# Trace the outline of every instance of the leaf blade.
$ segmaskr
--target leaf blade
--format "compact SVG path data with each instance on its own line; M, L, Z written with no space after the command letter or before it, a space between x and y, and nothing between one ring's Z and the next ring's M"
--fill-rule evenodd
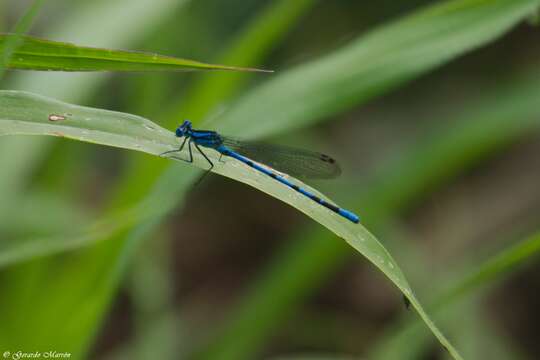
M27 12L21 17L13 29L14 33L5 41L3 51L1 52L0 63L0 79L3 77L5 70L12 58L13 54L19 47L21 42L22 34L28 31L31 27L34 19L38 14L40 10L43 5L43 0L35 0L32 5L28 8Z
M387 92L463 54L496 39L525 18L537 8L540 0L456 0L433 5L404 18L374 30L360 37L332 54L281 73L269 81L259 86L236 102L214 125L245 137L265 136L306 126Z
M267 70L223 65L210 64L188 59L178 58L140 51L115 50L81 46L69 43L47 40L29 36L19 36L20 45L13 52L12 56L6 66L10 69L48 71L86 72L93 71L127 71L131 72L150 71L178 71L211 70L246 71L253 72L268 72ZM0 34L0 52L4 51L6 45L13 35L9 34Z
M0 91L0 134L53 135L59 132L77 140L136 150L158 155L168 147L174 147L177 142L173 133L164 129L146 119L127 114L83 107L64 103L34 94L16 91ZM215 159L215 165L212 171L252 186L296 208L321 224L343 239L381 270L408 298L435 335L457 360L461 358L457 352L428 317L414 294L405 277L392 257L380 242L361 224L353 224L327 209L315 203L310 199L264 175L259 172L232 159L217 161L220 153L208 151L207 156ZM322 194L299 181L294 181L299 185L309 190L321 198L325 198ZM201 155L193 164L204 169L207 165ZM52 110L63 120L51 120L50 115Z

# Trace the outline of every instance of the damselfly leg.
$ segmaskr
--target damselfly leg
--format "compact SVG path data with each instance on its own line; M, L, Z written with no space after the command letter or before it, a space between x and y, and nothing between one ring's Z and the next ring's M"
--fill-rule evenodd
M224 163L226 162L222 160L223 155L224 157L223 153L220 153L220 155L218 161L222 163Z
M192 140L191 138L185 138L185 139L179 149L175 150L168 151L161 154L159 155L162 156L165 154L172 153L177 153L181 152L187 140L188 144L189 156L189 160L184 159L179 156L174 156L176 155L168 156L171 158L183 161L189 163L193 163L193 157L192 150L191 146Z
M185 144L188 139L189 138L185 137L184 140L179 148L174 150L170 150L162 153L158 156L162 157L167 154L171 153L180 152L182 151Z
M200 148L197 144L198 143L194 143L194 145L201 155L207 160L210 165L210 169L209 167L208 171L212 170L212 169L214 166L213 162L212 162Z
M205 171L205 172L194 185L194 186L198 186L209 173L210 173L214 166L213 162L207 157L207 156L200 148L195 142L194 144L196 148L203 157L207 160L210 165L210 168Z

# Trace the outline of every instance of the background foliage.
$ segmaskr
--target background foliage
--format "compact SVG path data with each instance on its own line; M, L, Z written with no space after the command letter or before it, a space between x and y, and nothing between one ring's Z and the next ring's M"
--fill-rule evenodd
M104 48L137 49L213 63L276 69L276 75L243 73L95 74L7 71L0 88L30 91L69 102L141 115L171 130L183 118L239 136L268 138L272 141L328 151L340 159L345 172L338 182L314 184L341 204L356 210L398 262L422 301L466 358L537 358L539 353L534 320L536 314L539 188L539 118L538 29L525 20L533 19L539 1L523 0L384 1L377 5L351 1L244 1L103 0L71 2L9 1L0 3L0 31L26 32L48 39ZM216 176L193 188L198 170L139 153L50 138L5 136L0 139L0 238L0 349L71 351L76 358L182 358L217 359L353 357L415 359L448 356L413 313L405 311L397 291L338 238L285 205L240 184ZM155 210L143 219L128 211L142 204ZM17 55L17 42L4 47ZM66 238L76 245L63 246Z

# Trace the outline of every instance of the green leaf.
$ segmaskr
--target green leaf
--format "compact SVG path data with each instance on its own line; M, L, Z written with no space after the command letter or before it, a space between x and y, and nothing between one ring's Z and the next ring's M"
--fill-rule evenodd
M123 261L122 259L125 258L124 253L128 253L131 251L122 251L121 259L119 260L117 258L107 257L108 254L116 249L117 245L111 244L110 247L113 248L111 251L95 252L94 255L97 255L92 258L92 256L88 256L92 261L88 260L86 266L94 268L95 267L100 267L96 265L95 266L95 262L102 258L101 253L105 253L104 254L107 260L116 261ZM250 123L256 122L251 118L239 118L235 124L231 123L228 125L231 132L233 128L232 126L233 124L236 129L245 127L246 125L245 129L249 129ZM340 111L344 109L344 106L335 106L330 112ZM317 113L314 119L319 119L322 113L326 114L330 113L326 110L322 109L323 110L321 113ZM269 128L269 131L276 131L284 129L281 124L279 128ZM314 97L309 99L299 99L298 101L310 100L316 102L317 98ZM299 126L292 121L288 126L292 128ZM398 202L402 199L399 194L393 193L398 196ZM78 264L72 268L75 270L81 266ZM264 129L260 130L260 134L266 134ZM105 269L109 267L101 265L101 269ZM458 52L464 50L459 47L456 51ZM340 99L336 96L336 102L339 103ZM362 98L359 98L359 100L363 99L367 99L370 97L366 97ZM275 111L280 111L282 110L276 107ZM417 175L420 177L425 174L421 173ZM384 77L380 77L381 81L385 79ZM84 293L84 289L82 289L80 293ZM462 1L454 3L463 3ZM365 85L371 85L369 82ZM515 3L519 5L519 1ZM285 91L288 89L280 89ZM429 68L424 69L429 71ZM257 134L257 131L252 133ZM74 300L77 299L74 295ZM290 93L291 96L295 94ZM247 131L246 133L248 136L249 134ZM389 198L385 200L390 201ZM475 29L473 26L471 29ZM383 81L381 84L385 84ZM83 295L79 295L80 298ZM389 51L391 50L393 49L389 49ZM384 54L382 57L384 58ZM304 125L306 124L308 123L304 123ZM98 278L96 275L96 279ZM310 105L313 106L315 105ZM76 280L79 281L81 280Z
M65 200L60 198L54 194L44 192L28 191L25 195L18 199L17 206L4 214L0 223L0 233L7 236L2 236L2 243L0 246L4 246L6 242L10 241L10 234L42 234L61 233L67 223L75 227L79 227L85 224L90 214L86 211Z
M126 211L113 216L108 216L107 219L99 220L89 226L80 224L80 228L76 228L77 222L73 223L73 228L68 231L64 228L56 234L42 235L30 234L32 235L13 237L3 241L0 245L0 268L27 261L36 258L76 249L93 244L105 238L112 233L120 231L133 225L142 218L134 211Z
M21 34L27 32L30 28L32 24L34 19L39 12L43 4L43 0L35 0L24 15L21 17L15 26L13 32L14 34L7 39L4 44L2 51L0 53L0 79L2 78L5 70L12 57L13 53L21 44Z
M373 98L445 63L460 55L496 39L536 10L540 0L456 0L438 4L368 33L328 56L282 73L256 88L237 102L215 125L248 136L267 136L272 133L299 128Z
M132 115L72 105L53 100L38 95L15 91L0 91L0 134L44 135L63 136L83 141L141 151L157 155L179 146L173 133L162 128L146 119ZM219 161L219 153L207 150L207 155L214 160L215 166L212 171L252 186L277 198L295 207L329 229L343 239L380 269L407 297L434 334L456 359L461 357L429 318L418 301L403 274L391 256L372 234L360 224L353 224L302 195L249 167L244 166L233 159L226 159ZM207 166L202 156L195 154L196 160L194 164L202 168ZM323 198L324 196L308 186L297 181L298 185L306 188ZM185 149L183 156L187 156Z
M177 142L173 133L144 118L128 114L85 107L69 104L27 92L3 90L0 94L0 135L46 135L70 138L83 141L141 151L156 155L175 147Z
M153 208L160 209L162 213L140 223L128 233L120 231L100 238L101 242L82 252L71 253L79 260L72 263L57 262L58 257L50 257L44 271L40 272L39 286L28 287L21 291L13 291L3 307L11 313L26 312L28 304L24 300L25 294L47 291L59 296L40 297L37 313L35 300L31 305L37 320L23 326L16 326L3 338L18 346L22 344L35 346L41 344L49 348L53 343L58 348L71 348L74 354L83 354L90 344L120 282L121 274L125 274L129 260L147 238L152 236L163 220L185 197L185 191L190 188L199 172L179 166L170 166L168 171L163 171L167 162L149 158L139 160L132 170L124 174L112 201L113 212L125 205L132 205L136 198L155 203ZM151 0L116 0L105 2L90 2L68 17L68 27L62 21L61 28L51 32L49 38L60 38L83 39L85 43L104 44L108 47L127 47L147 29L152 27L163 14L175 14L167 4L182 4L176 0L164 0L157 3ZM32 89L72 101L80 101L105 77L101 76L68 77L46 72L36 73L25 72L18 74L17 88ZM4 138L0 145L4 145L5 152L32 153L36 157L46 153L44 145L38 148L34 144L52 139L24 137L17 137L12 140L27 140L14 149ZM10 268L8 277L17 283L29 283L35 261ZM21 173L22 166L27 174L33 162L32 156L14 158L6 156L4 164L8 161L15 163L9 171ZM251 37L254 53L263 53L276 44ZM73 326L58 332L50 332L50 322L65 317ZM282 19L288 19L296 12L280 9ZM9 182L19 185L24 176L10 177ZM88 241L96 241L85 236L83 228L81 235L73 238ZM240 73L223 72L219 73L212 72L212 76L235 75ZM54 273L57 286L46 280L50 273ZM96 24L96 18L100 23L104 17L112 19L123 19ZM190 31L190 26L183 24L179 31ZM298 3L288 2L290 8L298 8ZM184 5L183 17L191 16ZM24 334L27 327L33 328L32 334ZM243 44L244 51L249 54L249 44ZM89 284L88 288L76 286L82 282ZM260 26L267 28L268 23L261 20ZM80 311L81 303L87 309L92 311ZM11 289L4 281L3 290ZM58 307L59 301L64 305L61 311ZM178 29L178 24L168 28ZM53 89L48 86L52 83L56 84ZM46 332L50 336L41 336ZM120 197L122 204L117 203ZM9 186L3 188L15 189ZM9 194L14 191L4 191ZM73 330L74 325L78 331Z
M503 80L498 88L480 91L477 97L463 106L461 113L442 117L436 116L437 121L429 131L412 146L404 150L397 157L378 165L380 172L368 183L356 187L357 191L349 191L347 197L354 200L358 207L364 209L361 214L364 220L370 227L378 229L382 224L396 216L412 203L416 203L468 168L476 165L486 157L540 128L540 112L537 95L540 91L540 74L535 65L529 70L512 79ZM223 326L201 351L205 353L204 359L239 358L250 358L287 318L316 287L319 282L334 273L350 256L348 249L319 228L313 227L299 232L286 241L287 247L278 254L258 280L255 287L244 296Z
M109 281L117 264L125 264L121 256L116 257L108 256L108 249L117 249L114 241L97 243L83 252L74 251L68 256L54 256L18 264L2 270L2 318L11 325L1 326L4 331L0 338L3 348L31 348L72 350L74 358L83 358L85 350L91 342L113 294L109 289L118 287L118 282ZM104 1L79 1L66 3L61 18L46 22L41 29L46 38L57 39L107 48L129 49L138 46L165 23L169 23L168 31L180 31L186 34L190 29L189 23L176 24L179 15L189 16L190 0L108 0ZM8 218L1 209L6 207L8 212L26 198L33 177L43 165L43 160L47 158L53 145L63 140L43 137L15 136L0 138L0 161L3 173L9 173L10 177L0 176L0 222ZM88 103L90 98L111 77L105 73L71 73L18 71L13 72L3 87L37 92L75 103ZM23 324L16 320L17 314L30 312L34 315ZM66 171L66 164L55 164L58 171ZM173 193L169 190L168 197L177 196L180 200L184 195ZM0 2L3 10L11 2ZM188 34L185 39L194 39L195 34ZM62 325L50 331L53 323ZM169 161L157 161L153 158L153 162L164 163ZM146 195L149 190L144 190L140 195ZM81 235L86 231L81 227ZM93 257L86 262L85 257ZM61 184L59 191L64 192Z
M185 8L188 1L164 0L157 2L153 0L110 0L105 2L99 1L73 3L68 16L64 17L62 22L49 22L46 34L52 38L67 38L78 39L86 43L97 43L109 47L127 48L140 41L159 23L174 16L177 8ZM15 205L17 197L23 192L32 173L48 153L55 139L19 137L3 138L0 144L0 163L4 172L9 173L11 177L0 177L0 192L3 200L0 204L0 222L3 218L4 209ZM50 96L73 102L84 102L107 78L102 74L66 74L51 72L18 72L5 87L46 93ZM18 153L17 157L10 156L11 153Z
M448 284L446 289L433 303L430 307L437 309L442 309L449 304L481 288L491 284L496 281L502 281L505 277L531 263L538 260L540 253L540 233L535 233L517 243L512 245L496 254L483 261L475 261L474 264L470 264L461 271L461 277Z
M256 16L231 44L224 53L218 56L218 62L236 64L242 66L260 63L290 30L292 26L298 22L299 18L315 5L316 0L279 0L271 3ZM197 79L195 84L181 101L172 108L170 118L177 118L178 114L182 114L190 119L202 119L219 104L223 104L234 95L238 93L253 74L225 72L218 74L204 73Z
M207 70L261 71L268 71L263 70L222 65L209 64L196 61L143 52L106 49L78 46L73 44L40 39L28 36L20 36L20 44L13 52L12 56L6 67L12 69L54 71L128 71L132 72L143 71L174 71ZM5 52L6 46L16 34L0 34L0 53Z
M535 233L513 245L484 260L477 260L461 267L458 272L463 274L450 280L443 280L444 285L438 285L440 295L434 296L429 306L430 311L436 315L446 312L456 304L466 298L502 281L511 274L538 260L540 253L540 233ZM419 322L414 319L403 317L388 333L383 335L381 340L375 346L369 354L369 358L376 359L391 359L416 358L420 352L422 345L428 341L426 332L419 326ZM404 356L405 350L411 355Z

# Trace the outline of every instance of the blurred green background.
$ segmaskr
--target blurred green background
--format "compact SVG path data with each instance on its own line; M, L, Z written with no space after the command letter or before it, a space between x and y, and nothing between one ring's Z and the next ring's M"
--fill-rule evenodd
M72 352L72 358L109 359L443 359L447 355L413 312L405 309L399 291L371 265L335 236L294 209L254 189L215 175L194 187L199 170L143 154L60 139L5 137L0 138L0 238L0 350ZM388 248L437 322L467 359L540 359L540 341L537 324L540 295L540 269L535 261L540 223L540 32L532 17L467 49L437 62L437 68L414 71L388 82L375 82L360 95L346 97L336 88L336 101L313 106L317 122L284 117L282 127L272 131L272 113L251 120L247 136L326 152L339 159L344 173L339 180L312 184L344 207L355 211ZM1 88L26 90L73 103L141 115L171 129L187 117L201 126L221 128L220 117L247 95L283 73L338 52L370 31L384 31L391 22L442 1L382 1L142 0L60 0L44 3L29 33L36 36L90 46L143 50L215 63L273 69L276 74L172 73L46 73L11 71L2 79ZM103 235L98 241L65 247L50 240L59 237L68 243L94 220L161 190L172 189L162 197L179 199L150 221ZM32 2L9 0L0 2L0 31L8 32ZM371 58L372 73L391 76L386 56ZM346 78L364 64L351 62L348 67L334 69L334 76ZM381 36L372 49L388 47L390 58L395 38ZM437 39L436 33L410 44L411 51ZM423 63L421 58L405 58L402 63ZM457 1L472 8L483 1ZM455 44L442 42L445 52Z

